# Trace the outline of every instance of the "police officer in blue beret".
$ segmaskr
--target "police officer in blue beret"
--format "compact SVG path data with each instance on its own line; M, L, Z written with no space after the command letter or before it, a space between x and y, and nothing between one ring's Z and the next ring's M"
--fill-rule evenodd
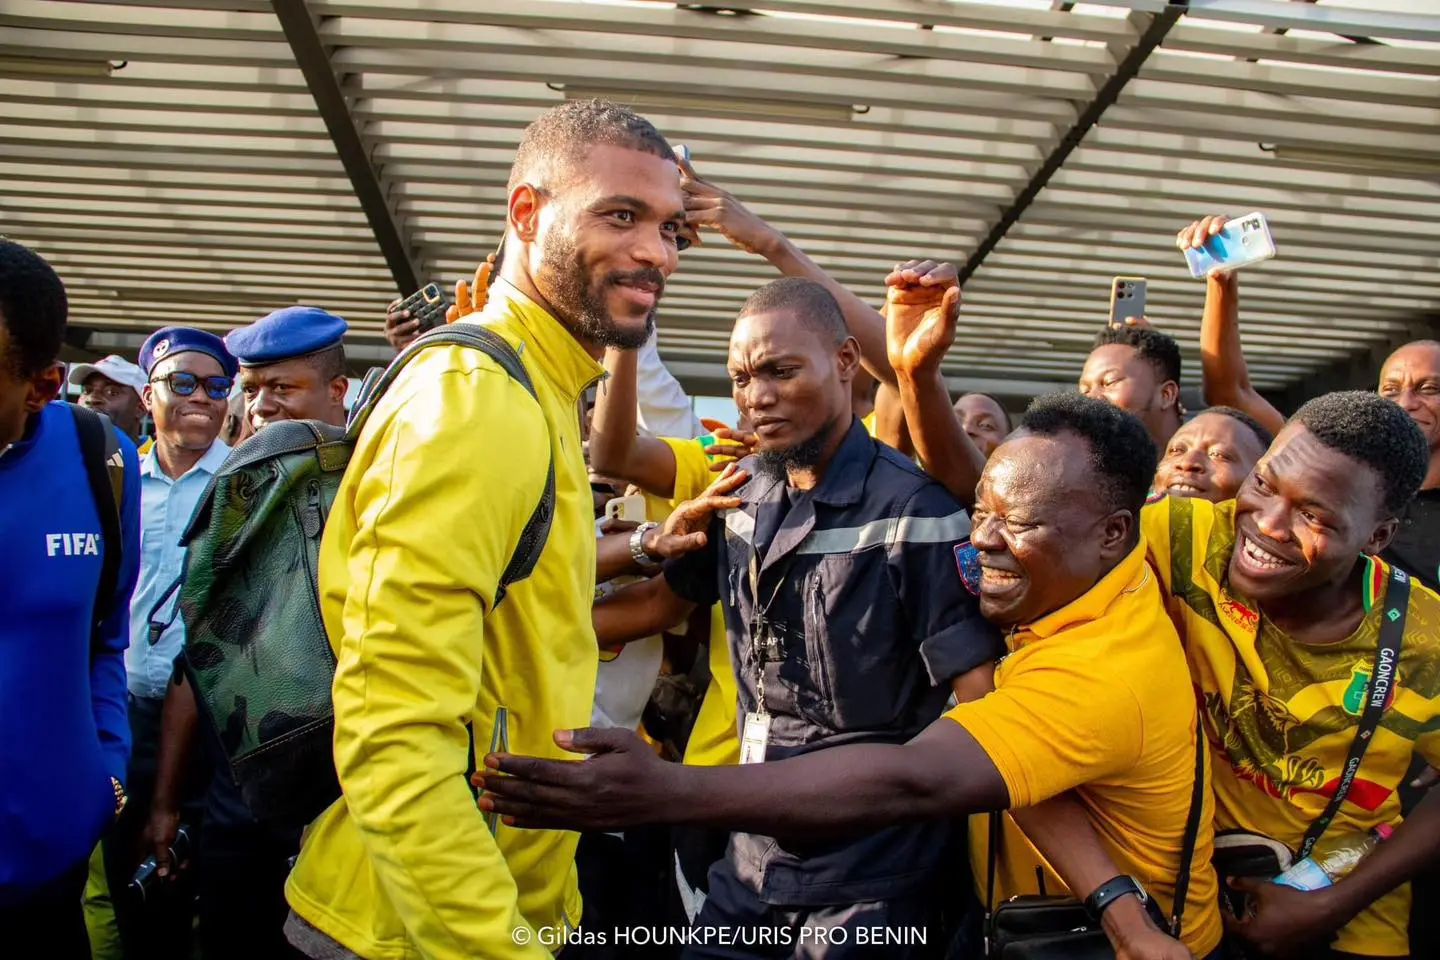
M343 319L316 307L297 306L281 309L227 335L224 342L240 363L240 384L244 393L246 428L256 432L266 424L285 419L314 419L342 427L345 421L344 398L348 388L342 339L348 327Z
M283 923L288 911L283 890L291 858L299 852L300 830L256 822L228 772L225 754L216 737L205 736L202 746L214 771L204 798L204 821L192 873L199 895L201 948L205 957L228 958L264 957L285 960L302 957L284 940ZM224 346L236 358L245 405L245 428L241 437L284 419L311 419L344 426L343 400L347 389L342 338L348 327L344 320L318 308L298 306L279 310L225 336ZM182 763L196 753L194 731L210 729L196 722L198 706L182 670L176 670L173 690L166 700L160 755ZM168 864L168 851L174 835L173 818L152 815L153 851L161 864ZM175 810L178 797L156 794L156 810Z
M104 844L105 867L120 937L127 955L163 958L183 954L192 926L193 888L183 878L171 897L145 904L123 895L141 859L139 838L150 824L159 764L159 742L163 709L175 659L184 645L185 629L172 586L183 573L185 553L179 538L209 482L228 457L229 448L219 437L238 364L217 335L191 327L171 326L156 331L143 343L138 360L145 377L140 398L155 424L154 443L140 461L141 530L139 576L131 597L128 647L125 654L132 750L125 784L131 798ZM177 824L182 817L193 827L198 821L194 791L171 802L162 813Z

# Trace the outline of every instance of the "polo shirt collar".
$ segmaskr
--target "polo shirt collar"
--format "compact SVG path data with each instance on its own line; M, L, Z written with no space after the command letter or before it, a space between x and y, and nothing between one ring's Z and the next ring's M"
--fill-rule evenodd
M214 475L224 463L230 453L231 447L217 438L189 472L199 471L208 475ZM140 465L140 476L145 476L169 479L159 466L157 445L152 443L148 453L142 459Z
M1022 628L1039 639L1046 639L1066 629L1104 616L1121 593L1132 591L1143 584L1145 578L1153 575L1146 560L1147 545L1143 535L1134 549L1088 591L1067 605Z
M521 358L526 364L535 363L544 377L558 388L570 402L577 402L581 393L590 385L605 374L604 368L586 352L571 332L551 314L512 284L502 278L497 278L491 287L490 298L478 319L484 323L506 318L513 321L522 331L525 348Z

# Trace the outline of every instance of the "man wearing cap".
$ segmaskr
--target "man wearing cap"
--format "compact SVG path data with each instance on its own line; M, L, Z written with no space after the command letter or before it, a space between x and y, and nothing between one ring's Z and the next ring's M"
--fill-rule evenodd
M141 395L146 383L146 376L139 366L115 355L109 355L94 363L75 364L70 370L69 383L81 387L80 405L106 415L117 428L139 444L142 414Z
M207 960L300 957L286 941L282 929L289 910L283 892L291 858L300 850L300 831L272 828L256 822L229 774L225 752L208 725L202 735L213 773L203 801L203 829L196 850L194 878L199 894L201 949ZM317 308L298 306L281 309L227 335L223 342L238 362L246 425L251 433L284 419L310 419L344 427L343 399L347 388L341 339L347 328L344 320ZM182 784L200 718L194 694L182 670L176 669L165 697L153 801L147 829L148 845L163 878L171 875L170 851L181 819Z
M345 320L316 307L297 306L284 308L227 335L224 342L240 363L239 379L245 398L245 416L252 431L257 431L267 423L287 419L316 419L343 427L345 420L343 401L348 386L342 338L348 328Z
M227 458L230 448L218 439L238 365L219 337L201 330L175 326L155 331L142 346L138 359L146 377L141 399L155 422L155 443L141 461L141 541L140 576L131 601L130 644L126 652L129 716L133 746L127 783L132 799L106 846L106 868L111 891L125 889L138 863L139 842L154 789L162 706L176 657L184 644L184 625L177 610L175 585L183 570L184 552L179 539L210 479ZM159 960L189 955L190 892L178 886L139 906L132 898L115 897L117 920L127 955Z

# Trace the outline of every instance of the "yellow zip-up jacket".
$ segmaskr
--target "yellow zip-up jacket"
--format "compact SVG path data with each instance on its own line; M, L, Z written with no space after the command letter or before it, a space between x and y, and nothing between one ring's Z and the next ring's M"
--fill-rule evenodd
M595 581L595 544L591 496L578 425L577 397L604 372L555 319L506 282L497 280L485 311L464 321L484 323L516 347L536 388L539 404L483 352L460 346L435 346L415 356L375 408L353 454L322 536L319 576L323 619L338 660L334 682L335 762L344 795L310 826L286 892L294 912L319 932L367 960L545 958L564 941L554 930L579 925L581 907L574 862L577 834L500 827L493 838L466 780L472 722L477 763L489 748L497 707L509 709L508 744L515 753L573 759L553 745L553 730L588 726L598 666L590 613ZM495 588L542 493L549 457L555 462L557 505L550 537L531 576L513 585L495 608Z

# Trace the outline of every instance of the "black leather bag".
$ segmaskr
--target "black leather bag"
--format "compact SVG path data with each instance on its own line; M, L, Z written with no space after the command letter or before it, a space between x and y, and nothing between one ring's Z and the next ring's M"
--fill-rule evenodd
M990 816L987 861L986 957L1002 960L1114 960L1115 953L1098 920L1092 918L1081 901L1068 897L1040 896L1018 896L994 907L994 889L1001 833L1000 815L993 812ZM1173 916L1164 918L1153 900L1146 903L1159 928L1179 938L1203 806L1205 747L1204 732L1197 727L1195 767L1192 794L1182 846L1181 868L1176 880Z

